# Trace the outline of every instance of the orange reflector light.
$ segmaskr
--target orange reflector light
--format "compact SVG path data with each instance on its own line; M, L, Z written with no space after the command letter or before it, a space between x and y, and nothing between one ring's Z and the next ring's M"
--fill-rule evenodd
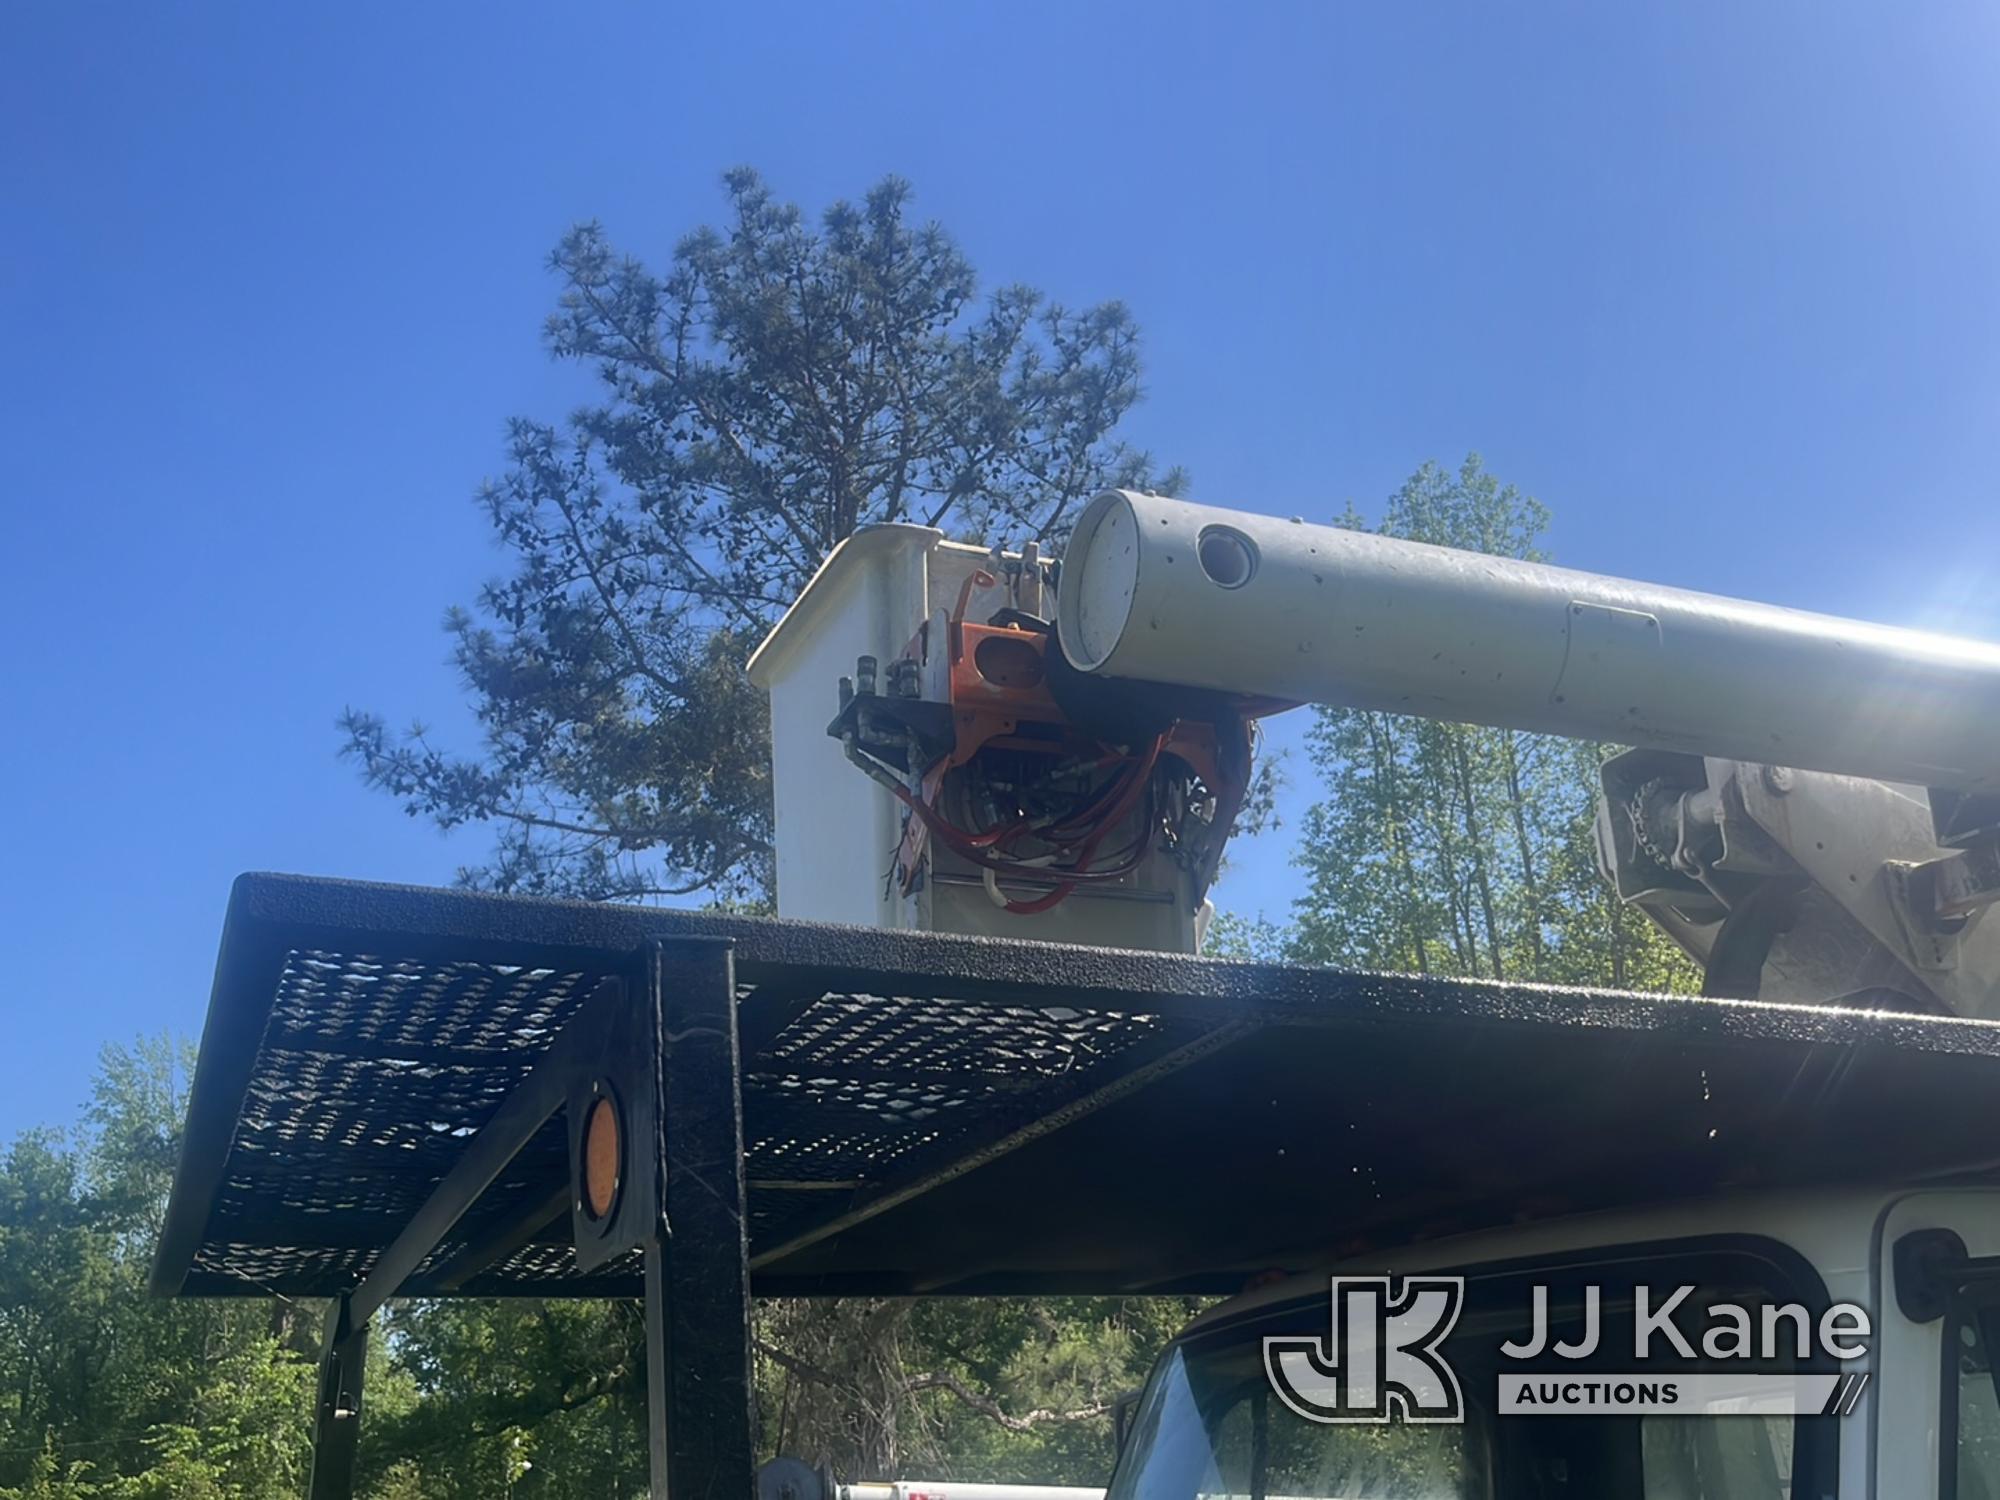
M591 1105L585 1127L583 1145L583 1196L585 1209L591 1219L603 1219L611 1212L616 1200L621 1174L620 1123L616 1106L610 1097L600 1096Z

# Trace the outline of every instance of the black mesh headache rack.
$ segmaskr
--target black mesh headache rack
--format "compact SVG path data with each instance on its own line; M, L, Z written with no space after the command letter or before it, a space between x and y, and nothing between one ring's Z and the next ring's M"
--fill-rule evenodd
M330 1297L312 1494L350 1494L367 1320L392 1296L644 1296L654 1494L748 1495L752 1486L746 1312L750 1295L1235 1291L1255 1272L1320 1264L1379 1245L1542 1215L1690 1196L1721 1189L1980 1175L2000 1158L2000 1025L1931 1017L1335 971L251 874L232 891L179 1167L153 1274L158 1294Z

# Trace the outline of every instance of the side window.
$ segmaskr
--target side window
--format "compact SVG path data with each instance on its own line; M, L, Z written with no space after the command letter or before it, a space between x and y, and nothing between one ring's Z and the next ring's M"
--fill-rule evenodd
M1321 1297L1290 1302L1203 1330L1171 1346L1147 1387L1129 1446L1120 1458L1108 1500L1824 1500L1836 1491L1838 1418L1766 1411L1753 1394L1714 1403L1701 1415L1552 1412L1538 1419L1499 1417L1482 1400L1509 1365L1502 1344L1529 1333L1530 1289L1549 1289L1534 1325L1538 1338L1578 1343L1590 1288L1605 1292L1606 1329L1632 1310L1640 1286L1700 1286L1711 1299L1747 1309L1796 1301L1809 1312L1825 1306L1825 1290L1809 1267L1744 1240L1713 1249L1670 1245L1652 1255L1559 1261L1545 1268L1514 1263L1467 1279L1467 1311L1444 1348L1466 1398L1465 1423L1319 1423L1299 1414L1271 1392L1263 1341L1274 1334L1325 1336L1328 1305ZM1804 1364L1783 1349L1755 1361L1759 1373L1825 1372L1832 1362L1815 1356ZM1578 1372L1617 1371L1629 1348L1613 1338L1575 1367ZM1989 1452L2000 1460L2000 1407L1990 1376L1981 1390ZM1965 1500L2000 1500L2000 1482L1965 1489ZM1704 1372L1709 1366L1697 1355L1666 1366Z
M1643 1418L1640 1424L1643 1483L1646 1500L1786 1500L1792 1489L1793 1421L1791 1417L1730 1416Z
M1944 1330L1944 1409L1953 1422L1955 1440L1943 1446L1940 1493L1944 1500L2000 1500L2000 1382L1996 1382L1995 1350L2000 1346L2000 1302L1962 1297L1955 1303Z
M1463 1425L1319 1425L1297 1420L1260 1388L1232 1408L1219 1426L1216 1447L1223 1473L1246 1476L1244 1494L1274 1500L1463 1500L1480 1492L1468 1461L1468 1438L1479 1430Z

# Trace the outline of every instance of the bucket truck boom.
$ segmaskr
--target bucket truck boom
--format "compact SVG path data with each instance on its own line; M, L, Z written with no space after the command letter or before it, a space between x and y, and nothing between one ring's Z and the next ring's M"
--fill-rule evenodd
M1597 827L1599 862L1613 886L1703 964L1708 994L2000 1017L2000 923L1985 916L2000 893L2000 646L1117 490L1086 506L1062 560L977 550L916 527L875 528L842 544L751 665L774 703L780 909L785 915L1184 951L1197 949L1205 896L1250 783L1257 717L1300 703L1322 703L1584 739L1624 749L1603 761ZM860 798L827 798L844 757L877 784ZM827 741L813 731L831 705L832 675L851 661Z
M1066 658L1082 674L1374 709L1634 746L1604 763L1598 829L1601 862L1621 897L1638 905L1705 965L1710 994L2000 1015L2000 924L1981 918L2000 893L2000 645L1905 630L1125 491L1102 493L1082 513L1062 569L1056 616Z

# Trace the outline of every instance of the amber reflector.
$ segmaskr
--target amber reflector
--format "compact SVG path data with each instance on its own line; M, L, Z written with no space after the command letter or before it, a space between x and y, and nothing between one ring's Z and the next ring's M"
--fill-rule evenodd
M610 1097L600 1097L592 1104L586 1123L583 1146L584 1201L589 1216L599 1220L609 1214L615 1202L620 1176L620 1135L617 1109Z

